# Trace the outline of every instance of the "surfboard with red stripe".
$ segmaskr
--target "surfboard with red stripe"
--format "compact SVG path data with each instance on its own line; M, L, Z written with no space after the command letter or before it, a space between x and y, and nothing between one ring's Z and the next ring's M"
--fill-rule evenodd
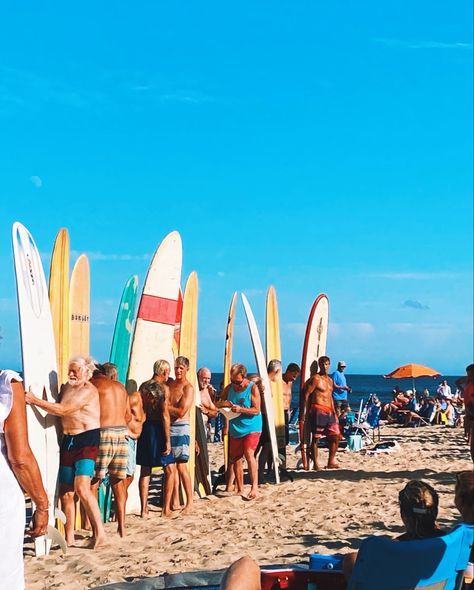
M173 231L165 237L157 249L150 265L139 304L132 345L126 387L129 393L136 391L143 382L151 378L153 374L153 365L156 360L163 359L169 362L173 372L174 367L173 344L176 320L178 312L182 259L182 244L180 235L177 231ZM126 509L128 513L139 513L140 505L138 490L138 473L136 473L134 480L130 486Z

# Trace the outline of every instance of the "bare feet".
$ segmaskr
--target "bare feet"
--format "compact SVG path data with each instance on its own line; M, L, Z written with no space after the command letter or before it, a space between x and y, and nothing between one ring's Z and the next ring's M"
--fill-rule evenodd
M336 469L340 468L340 466L337 462L333 461L334 462L328 463L327 468L328 469Z
M117 531L120 537L122 538L126 536L125 529L119 525L117 528Z
M318 463L314 463L314 471L320 471L322 469L320 465Z
M259 496L258 491L258 487L256 488L251 488L251 489L247 496L244 496L244 499L248 500L252 500L257 498Z
M106 546L106 537L105 535L101 535L93 539L93 546L92 544L93 549L96 549L104 546L105 544Z
M74 535L72 538L66 538L66 543L68 547L74 547L76 546L75 541Z
M182 510L181 514L185 515L190 514L190 513L192 509L192 504L188 505L187 504L183 510Z
M149 515L148 509L146 510L141 512L140 516L142 517L140 518L146 519L150 516Z

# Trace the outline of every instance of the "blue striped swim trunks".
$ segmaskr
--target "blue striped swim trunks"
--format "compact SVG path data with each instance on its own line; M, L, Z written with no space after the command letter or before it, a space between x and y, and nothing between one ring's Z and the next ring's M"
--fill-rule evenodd
M176 463L184 463L188 462L189 458L190 434L190 424L188 420L178 420L171 424L170 429L170 439L172 454Z

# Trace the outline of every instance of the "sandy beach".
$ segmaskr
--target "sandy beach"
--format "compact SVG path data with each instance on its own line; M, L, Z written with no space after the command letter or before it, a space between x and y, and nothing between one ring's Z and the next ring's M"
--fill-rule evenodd
M26 590L38 590L64 588L76 590L170 573L223 568L245 553L250 554L262 564L302 562L310 552L331 553L344 553L357 548L362 538L371 534L395 536L402 531L397 499L399 490L411 479L422 479L433 485L440 495L439 524L448 529L460 520L453 503L455 472L473 468L461 428L430 427L413 429L383 426L381 440L396 439L401 447L388 454L365 455L341 451L337 457L342 469L315 473L294 470L298 457L293 446L288 446L288 466L295 481L261 487L261 497L251 503L237 496L219 498L215 496L196 501L192 515L168 519L160 518L160 508L152 506L150 518L145 520L133 515L128 517L128 536L121 540L115 532L116 523L106 524L110 545L96 551L74 547L65 555L55 548L47 558L34 558L32 543L25 545ZM222 446L213 443L209 447L213 469L222 464Z

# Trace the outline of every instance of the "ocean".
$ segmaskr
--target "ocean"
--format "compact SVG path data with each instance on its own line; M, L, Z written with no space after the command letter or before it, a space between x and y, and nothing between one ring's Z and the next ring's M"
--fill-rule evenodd
M352 388L352 392L349 396L349 403L354 408L358 408L361 400L365 400L371 393L375 393L382 402L389 402L392 398L392 390L398 385L402 391L414 388L412 379L385 379L380 375L369 375L347 374L346 377L348 386ZM415 385L417 392L423 392L426 388L433 396L442 378L424 378L420 377L415 380ZM299 380L293 384L292 407L298 407L299 391ZM218 391L223 378L223 373L212 373L212 384ZM449 385L454 393L456 389L455 382L458 376L443 376L442 379L447 379Z

